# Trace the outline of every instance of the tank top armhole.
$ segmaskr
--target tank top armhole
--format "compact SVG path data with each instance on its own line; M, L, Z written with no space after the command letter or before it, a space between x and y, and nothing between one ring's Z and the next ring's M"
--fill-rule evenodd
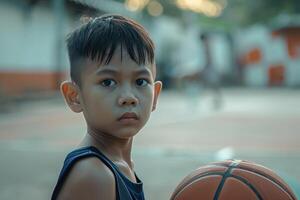
M60 172L58 180L54 188L52 195L51 200L56 200L61 189L64 183L66 178L70 172L75 163L82 159L90 157L96 157L100 159L112 172L114 174L116 185L116 200L120 200L121 199L120 194L122 194L122 195L127 193L127 199L130 200L131 198L125 188L122 187L122 181L119 176L119 175L111 164L109 160L101 154L98 150L96 151L95 151L94 147L82 147L84 148L77 149L69 153L66 158L64 162L63 167Z

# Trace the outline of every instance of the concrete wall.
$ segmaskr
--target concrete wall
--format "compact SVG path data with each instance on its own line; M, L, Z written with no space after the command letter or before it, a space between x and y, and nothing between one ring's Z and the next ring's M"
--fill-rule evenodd
M56 61L56 48L55 19L53 8L51 1L42 1L30 7L27 1L0 1L0 25L1 29L0 34L0 93L7 95L29 91L36 91L56 89L55 79L62 76L68 68L68 61L65 49L61 50L62 57L61 66L61 70L57 72ZM64 35L71 29L72 23L71 17L67 13L64 21L63 30ZM63 49L66 45L62 44Z
M1 29L0 36L0 71L6 70L13 71L17 70L26 71L36 70L41 71L52 71L55 64L55 20L53 10L49 5L43 4L39 4L32 7L27 7L22 3L10 3L6 1L1 2L0 11L0 25ZM65 67L68 65L66 57L64 53L63 66Z

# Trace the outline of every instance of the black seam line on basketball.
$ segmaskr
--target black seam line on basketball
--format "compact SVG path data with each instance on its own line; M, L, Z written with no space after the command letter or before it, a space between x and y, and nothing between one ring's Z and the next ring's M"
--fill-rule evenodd
M289 191L291 191L288 188L283 185L278 181L272 177L267 175L254 170L252 170L249 168L242 167L237 165L238 166L232 166L232 168L240 169L255 173L267 179L268 179L274 183L275 183L283 190L293 199L291 200L298 200L293 197L295 196L290 195ZM226 167L227 166L220 163L215 163L214 165Z
M296 200L289 192L290 190L279 182L274 179L273 177L265 175L256 171L247 169L248 168L236 167L236 169L241 169L247 171L252 172L263 177L276 184L281 189L287 193L290 198L292 198L292 200Z
M263 200L263 199L257 190L250 182L243 178L232 174L228 177L232 177L236 179L237 179L245 184L249 187L250 187L250 188L255 194L259 200Z
M218 187L216 192L215 193L213 200L218 200L218 198L220 194L225 182L227 178L228 177L229 177L231 172L233 168L236 163L231 163L227 170L226 171L223 175L222 179Z
M202 174L196 176L191 179L190 180L188 184L184 184L177 189L177 193L176 193L172 196L176 197L178 193L179 192L188 185L198 179L201 178L212 175L219 175L221 176L225 173L219 172L211 172Z

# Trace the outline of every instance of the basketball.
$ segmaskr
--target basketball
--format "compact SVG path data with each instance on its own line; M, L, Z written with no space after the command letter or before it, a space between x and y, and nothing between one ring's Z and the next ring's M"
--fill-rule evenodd
M285 181L277 175L271 170L261 165L249 161L233 160L225 160L225 161L213 163L199 168L192 172L181 181L171 196L171 200L296 200L296 198L292 191Z

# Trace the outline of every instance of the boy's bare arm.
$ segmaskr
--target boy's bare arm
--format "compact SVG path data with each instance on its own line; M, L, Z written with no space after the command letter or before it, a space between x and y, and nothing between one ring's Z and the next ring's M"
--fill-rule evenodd
M67 178L58 196L58 200L87 200L85 199L94 200L115 200L116 196L115 179L113 174L109 168L102 163L102 162L95 158L87 158L75 164Z

